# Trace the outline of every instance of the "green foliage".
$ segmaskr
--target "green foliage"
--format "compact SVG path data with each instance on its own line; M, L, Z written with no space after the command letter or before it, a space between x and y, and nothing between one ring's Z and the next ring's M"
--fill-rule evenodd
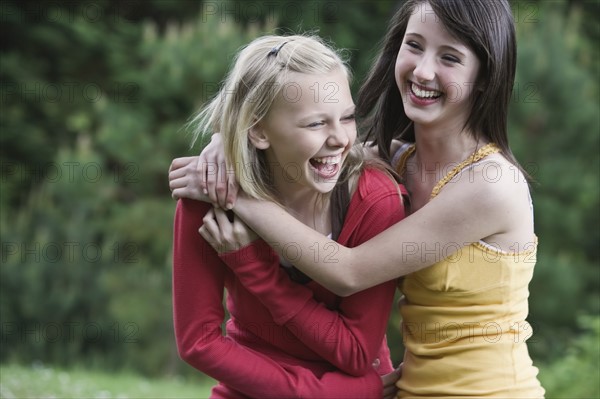
M600 316L583 316L579 318L579 325L583 329L583 333L573 340L563 357L555 360L550 364L542 366L539 377L546 390L546 397L551 398L596 398L600 397L600 351Z
M216 90L235 51L258 34L256 28L204 17L198 5L180 21L150 17L163 11L166 2L158 2L135 22L132 10L109 3L92 4L105 15L98 21L86 17L86 4L61 7L53 2L36 6L6 3L7 30L15 32L26 45L9 41L2 61L2 211L0 222L2 233L2 262L0 287L2 335L0 359L29 362L39 359L62 365L77 363L111 369L132 368L149 375L192 371L177 357L172 328L171 299L171 251L174 202L170 197L166 175L172 157L189 152L190 138L182 128L186 120ZM40 61L38 51L46 53Z
M177 358L172 329L170 278L173 203L167 185L167 170L172 158L196 153L183 126L190 116L215 93L238 48L263 33L315 31L348 50L355 76L353 87L355 94L370 65L398 2L262 1L151 1L143 3L108 0L95 2L2 2L2 16L0 146L2 187L0 191L2 251L0 274L0 361L42 361L66 366L83 365L115 369L130 368L148 375L197 373ZM513 151L534 179L532 187L539 244L538 262L531 287L530 308L535 335L528 342L549 394L569 396L598 394L579 380L597 378L597 319L581 319L579 315L600 313L598 264L600 260L599 113L599 70L597 1L514 2L519 48L517 79L509 123ZM395 363L403 357L398 312L393 312L388 333ZM41 379L34 374L28 380Z
M548 360L562 353L576 330L577 316L581 313L597 314L600 310L598 297L600 282L597 268L600 258L598 243L600 239L600 189L598 183L600 137L599 92L597 64L577 60L585 53L592 59L598 59L598 48L590 45L582 30L583 6L564 2L541 2L529 8L528 18L522 17L517 25L519 52L516 81L510 120L510 129L514 152L533 177L532 189L539 246L538 261L531 289L531 321L537 334L531 342L532 353L538 358Z

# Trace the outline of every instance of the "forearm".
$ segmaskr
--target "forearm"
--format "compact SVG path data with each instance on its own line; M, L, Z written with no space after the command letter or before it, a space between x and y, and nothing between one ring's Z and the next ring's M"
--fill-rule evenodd
M291 263L295 265L310 277L331 291L339 295L348 295L354 292L356 283L351 272L344 272L352 257L352 249L343 246L317 232L300 222L277 205L271 202L252 199L242 194L237 200L234 210L238 216L283 257ZM269 215L269 217L254 217L257 215Z
M484 186L498 186L490 183L480 173L476 176L479 181L458 184L446 187L435 199L401 223L393 226L373 239L352 249L342 246L305 226L274 204L251 199L244 195L240 195L235 208L236 213L257 233L283 256L311 278L338 295L346 296L381 283L416 271L435 263L452 254L452 251L498 232L497 223L479 223L499 207L498 201L490 203L489 198L504 198L505 193L488 192ZM209 200L201 195L200 200ZM261 215L269 215L268 219Z
M494 227L478 221L485 219L500 200L493 198L493 205L479 203L469 198L477 195L477 188L464 184L459 187L453 186L446 189L450 194L443 192L419 210L356 247L348 248L339 244L304 225L273 203L251 199L240 195L235 211L250 227L300 270L336 294L346 296L387 281L421 270L450 256L468 256L468 245L490 235Z

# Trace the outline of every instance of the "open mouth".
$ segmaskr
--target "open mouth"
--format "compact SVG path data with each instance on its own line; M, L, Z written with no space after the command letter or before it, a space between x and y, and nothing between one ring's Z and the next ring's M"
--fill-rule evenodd
M340 155L325 157L320 157L310 158L309 162L316 174L323 178L331 178L335 176L338 172L340 168L342 159L341 153Z
M410 84L410 88L413 95L418 98L424 100L434 100L439 98L442 96L442 92L435 90L428 89L422 88L415 84L416 83L409 82Z

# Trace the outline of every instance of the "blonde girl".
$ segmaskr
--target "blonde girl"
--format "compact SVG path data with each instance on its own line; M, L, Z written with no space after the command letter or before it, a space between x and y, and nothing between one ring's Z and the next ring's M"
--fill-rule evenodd
M206 203L183 199L177 205L174 227L173 286L175 335L180 356L192 366L220 382L212 390L212 398L336 398L340 397L373 398L390 397L397 391L393 384L399 373L392 368L385 332L395 288L395 282L384 282L354 295L341 298L295 268L294 244L259 241L240 219ZM295 220L343 245L353 247L371 238L403 217L404 209L397 184L383 168L364 163L360 147L354 145L356 130L348 69L338 54L318 38L298 36L265 36L253 41L240 52L218 95L194 120L199 133L218 129L222 134L227 161L234 167L240 186L249 198L276 203ZM221 327L225 317L223 306L224 288L227 292L226 305L230 315L224 336ZM286 251L287 261L277 255L274 249Z

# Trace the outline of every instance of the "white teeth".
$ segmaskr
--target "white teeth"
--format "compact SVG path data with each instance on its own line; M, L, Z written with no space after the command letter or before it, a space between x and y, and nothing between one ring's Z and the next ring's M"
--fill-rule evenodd
M441 95L441 92L437 91L423 90L421 89L413 83L411 86L413 93L419 97L424 98L430 98L437 97Z
M337 155L339 156L331 157L313 158L314 161L319 163L326 164L337 164L341 162L341 155Z

